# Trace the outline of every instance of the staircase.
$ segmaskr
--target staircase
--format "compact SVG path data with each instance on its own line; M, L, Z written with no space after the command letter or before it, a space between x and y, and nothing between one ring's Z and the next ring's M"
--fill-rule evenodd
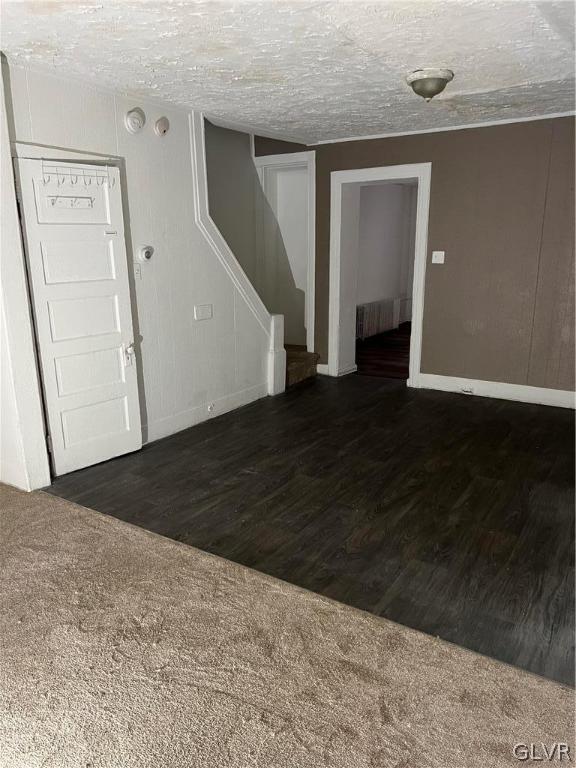
M317 373L317 364L320 356L316 353L308 352L305 346L293 345L285 345L286 353L286 388L290 387L309 378L315 377Z

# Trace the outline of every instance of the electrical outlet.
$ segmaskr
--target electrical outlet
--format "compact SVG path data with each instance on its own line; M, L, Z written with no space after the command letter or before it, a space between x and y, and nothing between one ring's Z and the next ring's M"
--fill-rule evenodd
M444 264L445 258L445 252L443 251L433 251L432 254L432 263L435 264Z
M208 407L207 409L209 413L211 413L213 412L215 407L214 403L210 403L209 405L208 403Z

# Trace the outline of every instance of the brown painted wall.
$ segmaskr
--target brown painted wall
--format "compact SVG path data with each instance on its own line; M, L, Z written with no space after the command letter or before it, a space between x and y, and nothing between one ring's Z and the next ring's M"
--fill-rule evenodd
M422 372L563 389L574 389L574 118L563 118L482 128L317 146L316 351L327 361L330 208L330 172L336 170L424 162L432 162L432 176L422 356ZM445 266L433 266L429 263L431 250L446 250Z

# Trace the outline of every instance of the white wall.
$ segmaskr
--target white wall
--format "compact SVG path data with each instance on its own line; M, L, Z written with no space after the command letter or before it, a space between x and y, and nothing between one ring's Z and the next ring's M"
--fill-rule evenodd
M400 297L411 300L414 262L414 245L416 202L416 185L406 184L386 183L363 185L360 191L360 209L358 251L357 303L362 304L383 299ZM406 300L403 304L404 314L401 320L411 319L411 302Z
M23 446L19 424L18 411L9 348L4 303L0 309L0 481L22 488L28 489L29 485Z
M0 305L0 481L28 490L49 484L50 478L45 442L44 428L31 320L28 305L28 296L11 161L7 119L4 103L3 82L0 78L0 159L1 163L0 194L1 208Z
M269 337L228 271L208 243L195 218L195 181L192 174L189 114L184 110L104 91L45 73L10 67L15 140L82 152L118 156L124 159L127 197L127 243L129 256L141 243L155 246L154 260L142 266L143 278L133 283L141 346L143 417L151 441L208 418L209 412L217 414L267 394ZM147 122L142 134L130 135L122 124L126 110L137 105L146 112ZM213 304L212 320L194 321L193 304ZM163 138L155 135L152 125L162 115L169 117L171 129Z

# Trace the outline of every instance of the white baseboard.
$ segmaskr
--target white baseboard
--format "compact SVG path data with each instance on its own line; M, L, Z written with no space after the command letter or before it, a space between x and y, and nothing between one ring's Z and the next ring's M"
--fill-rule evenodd
M524 385L478 380L432 374L420 373L408 380L407 384L411 387L437 390L486 397L566 408L575 408L575 393L571 391L551 389Z
M214 417L248 404L267 395L267 382L228 395L211 402L214 410L208 411L208 403L193 408L147 424L148 434L146 443L152 442L171 435Z
M358 369L356 365L351 366L348 368L341 370L335 375L332 373L328 364L317 364L317 373L323 375L338 377L344 376L353 373Z

